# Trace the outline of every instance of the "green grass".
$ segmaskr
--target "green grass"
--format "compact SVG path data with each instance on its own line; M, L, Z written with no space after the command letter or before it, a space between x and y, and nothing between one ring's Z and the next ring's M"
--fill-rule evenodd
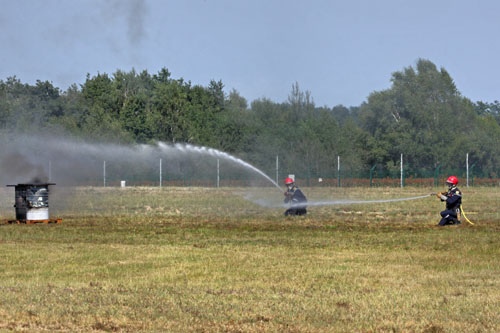
M64 218L61 225L0 225L0 329L36 331L165 331L238 332L259 331L314 332L334 331L345 332L415 332L500 331L500 219L497 209L500 197L499 188L464 188L464 206L468 217L477 224L436 228L443 205L436 197L404 202L311 207L306 217L284 218L282 209L260 208L239 196L250 189L155 188L101 189L97 188L73 189L58 188L53 194L51 216ZM309 199L384 199L426 194L437 189L404 188L304 188ZM13 194L11 189L0 192L0 215L5 219L13 217ZM281 198L275 189L268 189L264 196Z

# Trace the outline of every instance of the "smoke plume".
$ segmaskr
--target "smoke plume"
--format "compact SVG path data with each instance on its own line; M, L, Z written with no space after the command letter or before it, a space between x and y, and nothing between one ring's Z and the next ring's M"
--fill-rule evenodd
M17 152L8 151L5 153L0 155L0 169L2 174L1 178L7 181L33 183L39 183L49 181L43 167L31 161L25 156Z
M131 44L135 46L144 38L145 34L144 24L147 10L146 5L144 0L131 0L128 4L129 7L127 15L128 17L128 38Z

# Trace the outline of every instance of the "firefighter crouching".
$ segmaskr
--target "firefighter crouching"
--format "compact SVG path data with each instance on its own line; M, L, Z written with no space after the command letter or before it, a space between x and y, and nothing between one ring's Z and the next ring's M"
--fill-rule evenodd
M305 203L307 203L307 199L300 189L299 189L291 178L286 178L285 183L287 190L284 194L285 198L284 203L292 206L284 212L285 216L304 215L306 215L307 212Z
M446 209L440 213L442 218L438 225L440 226L461 224L461 223L458 219L458 214L460 213L460 209L462 197L461 191L457 187L458 180L456 176L450 176L446 182L448 186L448 191L443 192L435 194L437 197L446 202Z

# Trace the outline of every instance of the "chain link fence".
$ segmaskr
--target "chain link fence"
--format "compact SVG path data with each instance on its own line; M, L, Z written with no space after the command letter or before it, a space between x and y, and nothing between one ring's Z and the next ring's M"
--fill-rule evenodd
M304 187L318 187L391 186L395 187L404 186L443 186L447 177L454 175L458 177L460 186L500 186L500 173L484 172L476 166L460 168L446 169L439 167L432 169L418 169L407 167L400 168L397 166L391 169L374 164L371 168L351 168L347 166L340 168L334 165L330 169L319 172L310 170L298 170L276 163L276 167L261 170L268 175L269 179L247 168L237 167L229 161L213 159L202 164L182 163L169 164L168 161L148 163L144 163L138 168L137 163L130 165L102 160L102 164L96 163L94 170L89 170L86 174L64 179L58 179L58 166L56 162L51 162L49 173L53 181L62 185L81 186L170 186L231 187L260 186L274 186L273 181L281 185L286 177L293 175L298 185Z

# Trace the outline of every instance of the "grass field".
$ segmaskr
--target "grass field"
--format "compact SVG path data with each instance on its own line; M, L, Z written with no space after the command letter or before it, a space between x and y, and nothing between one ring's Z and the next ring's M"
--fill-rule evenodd
M499 188L464 188L464 207L468 217L477 224L436 228L443 205L436 197L404 202L311 207L306 217L285 218L282 209L263 208L243 199L244 189L166 188L109 188L57 189L51 198L52 216L64 218L61 225L0 225L0 330L31 331L147 331L245 332L254 331L317 332L500 332L500 233ZM304 188L307 198L327 200L345 198L370 200L417 196L439 190L415 188ZM13 189L1 189L0 194L0 218L14 218ZM281 196L276 190L267 189L267 196Z

